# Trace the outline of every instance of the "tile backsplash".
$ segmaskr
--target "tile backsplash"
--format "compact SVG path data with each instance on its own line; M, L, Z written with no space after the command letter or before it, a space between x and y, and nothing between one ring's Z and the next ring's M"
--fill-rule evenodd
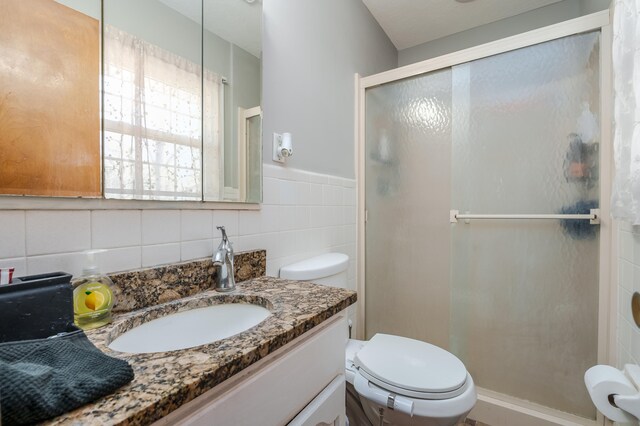
M619 282L618 289L618 368L627 363L640 363L640 330L633 321L631 310L631 299L633 292L640 292L640 227L621 222L619 234L618 267L618 278Z
M167 302L210 290L214 287L216 271L211 259L202 259L193 261L184 262L127 272L116 273L109 275L113 282L113 289L116 302L113 309L114 312L127 312ZM235 281L239 282L264 276L266 267L266 252L263 250L239 252L235 258Z
M342 252L350 256L349 280L350 288L355 288L356 192L354 180L268 165L264 165L264 200L260 210L63 210L0 210L0 267L16 267L16 276L63 270L79 276L84 262L83 251L90 249L105 249L98 261L104 273L119 272L201 258L211 256L220 239L216 226L224 225L236 251L267 249L267 275L277 276L280 266L314 255L334 251Z

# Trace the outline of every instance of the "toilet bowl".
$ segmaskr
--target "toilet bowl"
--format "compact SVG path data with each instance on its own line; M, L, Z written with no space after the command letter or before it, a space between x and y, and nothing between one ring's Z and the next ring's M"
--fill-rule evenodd
M452 426L464 419L476 403L477 398L474 382L461 361L452 354L438 347L425 342L398 336L377 333L369 341L349 340L345 352L347 391L358 396L364 415L352 414L360 420L350 422L358 426L366 419L373 425L384 425ZM339 253L328 253L280 268L280 277L346 288L349 257Z

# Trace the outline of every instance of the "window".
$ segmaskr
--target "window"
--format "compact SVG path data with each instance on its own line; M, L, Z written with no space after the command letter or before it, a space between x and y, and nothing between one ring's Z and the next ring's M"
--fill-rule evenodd
M222 164L222 114L223 97L222 78L206 69L203 77L200 65L111 26L105 26L104 90L104 189L106 198L157 200L202 200L203 186L203 158L205 162L207 194L215 195L223 185ZM203 157L203 128L205 153Z

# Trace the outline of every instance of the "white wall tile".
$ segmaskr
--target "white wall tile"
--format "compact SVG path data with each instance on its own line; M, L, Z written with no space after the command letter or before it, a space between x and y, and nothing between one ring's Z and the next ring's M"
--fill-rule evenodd
M310 224L310 206L296 206L296 229L300 230L309 228Z
M298 251L298 242L297 238L296 231L286 231L279 234L279 243L280 247L278 255L273 257L281 257L290 255Z
M260 233L271 233L280 230L279 215L279 206L273 205L263 205L261 210L258 224Z
M254 235L239 236L234 243L234 251L239 252L257 249L263 249L267 250L267 254L270 251L268 245L278 241L274 238L269 238L269 234L252 234Z
M328 226L338 226L341 222L341 210L339 207L331 205L333 206L324 206L325 210L326 224Z
M619 338L625 350L630 351L630 347L632 328L631 324L627 321L622 318L620 322L620 333Z
M633 251L634 253L633 241L633 237L630 232L622 231L619 236L619 256L624 259L633 262L634 258Z
M213 213L209 210L181 210L181 241L187 241L213 239Z
M328 183L331 185L338 186L342 186L343 182L343 178L335 176L328 176Z
M631 310L631 297L632 293L622 288L619 288L618 296L619 302L618 306L619 314L624 320L630 323L633 322Z
M224 226L228 236L235 236L239 235L239 212L232 210L218 210L213 212L213 234L215 238L220 237L221 233L216 227L219 226Z
M265 177L263 180L263 204L276 205L280 203L280 180L273 178L269 178Z
M261 229L261 211L240 211L239 216L238 235L242 236L247 235L251 235L260 233Z
M351 206L355 206L356 204L357 197L357 193L355 188L345 188L343 192L343 204L346 205Z
M10 258L23 257L26 255L25 242L26 238L25 229L25 211L0 211L0 258Z
M633 231L633 227L630 223L622 221L620 221L619 223L618 221L619 229L620 231L624 230L625 231L631 232Z
M347 206L345 210L346 217L345 220L345 224L353 224L357 223L357 211L355 206Z
M282 180L280 183L280 205L297 205L297 194L296 181Z
M26 211L26 251L28 256L81 251L89 249L91 245L90 211Z
M308 184L310 189L309 202L312 205L318 206L323 204L323 187L321 184L312 183Z
M295 186L296 196L296 205L310 205L311 203L310 184L306 182L296 182Z
M640 292L640 265L635 264L633 268L633 274L631 278L631 282L627 283L628 287L627 287L629 291L631 291Z
M328 176L326 175L313 173L309 173L308 176L308 181L311 183L324 184L328 184L329 180Z
M622 367L623 363L640 361L640 331L633 321L631 309L631 298L634 291L640 291L640 227L631 225L624 222L620 222L618 238L619 242L618 249L618 316L617 320L618 328L618 366Z
M342 204L342 188L332 185L323 185L323 204L326 206L334 206Z
M214 251L217 247L219 243L214 245L214 239L206 239L204 240L187 241L181 243L181 260L184 261L203 258L208 258L212 257Z
M141 243L141 210L96 210L91 212L91 232L92 248L102 249L109 248L115 248L133 246L139 246Z
M632 252L631 254L627 254L627 258L631 255L631 259L635 265L640 265L640 234L633 232L635 233L631 233L631 237L633 248Z
M347 240L345 255L346 253L349 257L351 261L355 261L356 257L356 248L355 239L347 239Z
M354 179L343 179L343 186L346 188L356 188L356 180Z
M324 206L310 206L310 215L309 228L316 228L324 226L326 222L324 215Z
M77 252L73 253L69 253L37 256L29 256L27 259L27 270L29 275L40 274L60 271L69 273L76 277L82 276L82 271L86 263L86 256L84 252Z
M181 247L180 243L170 243L172 244L167 244L144 246L142 248L142 267L148 267L172 263L179 262L181 255Z
M281 258L271 259L268 258L266 265L266 275L269 276L274 277L278 277L279 275L280 264Z
M273 164L263 164L263 178L280 178L282 175L282 171L284 167L279 165Z
M165 243L176 242L180 241L180 235L181 227L179 210L144 210L142 213L142 245L151 245ZM144 253L143 258L144 261Z
M309 172L307 172L303 170L297 169L287 168L287 171L285 177L284 175L284 179L286 179L298 182L309 182Z
M295 231L298 250L303 253L313 253L313 248L312 239L313 233L311 229L303 229Z
M639 360L640 360L640 331L637 327L634 329L632 329L631 334L630 345L631 355L634 359Z
M98 257L98 262L101 272L118 272L139 269L142 267L142 253L140 245L139 246L131 247L109 249L99 252Z
M293 206L283 205L285 206L280 206L279 211L280 211L279 216L279 220L280 224L279 229L283 231L293 230L296 229L296 225L297 223L296 219L297 207Z

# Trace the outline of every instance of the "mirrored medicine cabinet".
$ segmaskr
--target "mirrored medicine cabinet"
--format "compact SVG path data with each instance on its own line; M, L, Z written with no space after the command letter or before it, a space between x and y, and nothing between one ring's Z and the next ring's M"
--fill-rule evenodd
M257 203L262 199L261 86L261 1L239 0L5 0L1 4L0 48L2 52L0 71L0 195L11 195L176 201L219 201Z

